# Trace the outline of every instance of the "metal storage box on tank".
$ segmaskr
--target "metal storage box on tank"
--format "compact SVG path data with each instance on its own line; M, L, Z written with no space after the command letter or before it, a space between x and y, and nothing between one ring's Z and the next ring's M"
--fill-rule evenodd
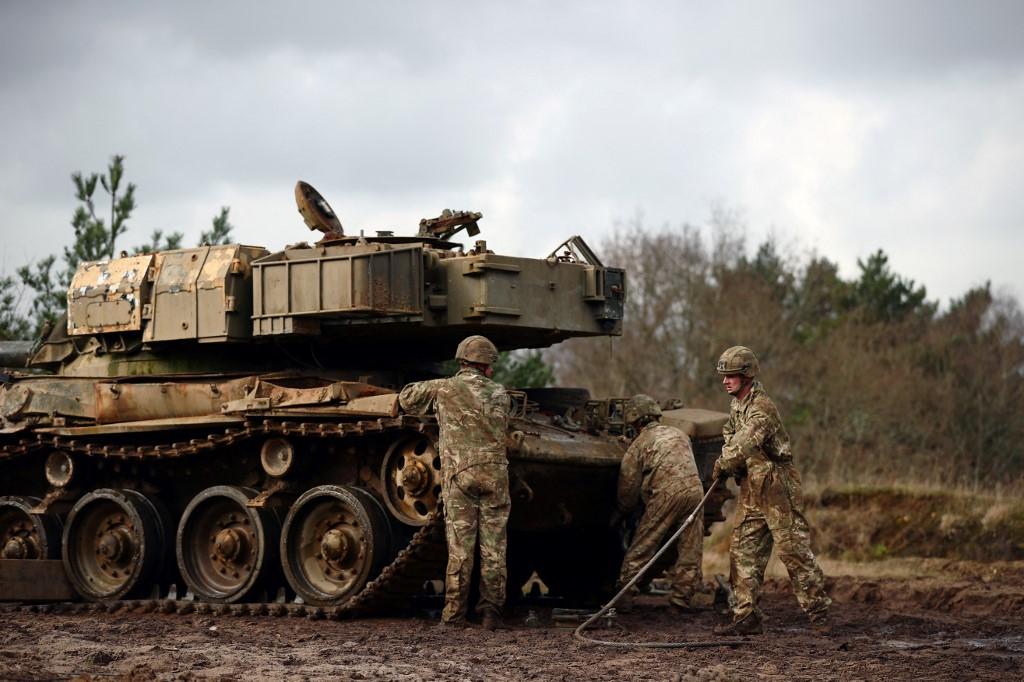
M485 323L585 334L616 333L622 316L621 299L617 301L618 309L611 303L594 307L605 300L603 281L599 287L595 279L595 268L581 263L566 263L551 259L533 259L486 254L474 257L453 259L447 263L448 324ZM622 271L611 269L615 274L616 282L622 282Z
M304 249L292 249L265 257L254 263L254 300L253 335L317 333L320 326L317 318L330 317L332 321L345 320L353 324L389 317L419 320L423 309L423 248L418 246L368 244L364 246L332 246Z
M83 263L75 273L67 295L68 303L68 334L72 336L82 336L100 333L138 331L142 328L144 313L144 303L147 299L150 286L148 276L153 259L152 255L147 254L133 257Z
M203 247L158 253L154 256L152 303L143 309L143 317L150 319L143 338L146 343L190 339L206 342L250 338L251 293L251 262L268 253L261 247L225 245Z

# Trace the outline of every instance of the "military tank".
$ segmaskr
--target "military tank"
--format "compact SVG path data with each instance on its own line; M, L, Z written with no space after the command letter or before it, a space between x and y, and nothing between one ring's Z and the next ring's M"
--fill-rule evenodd
M415 236L346 234L336 214L311 185L301 182L295 187L299 213L322 238L275 251L242 244L203 246L81 264L68 291L67 315L31 347L8 345L4 363L24 365L0 375L0 601L68 600L100 603L252 604L252 613L302 603L337 615L400 610L444 575L445 556L436 420L400 413L396 392L409 381L441 376L460 338L484 333L502 350L545 347L569 338L620 335L627 281L623 270L605 266L580 237L572 237L543 259L498 256L481 239L469 249L452 240L461 232L478 235L481 213L451 210L421 222ZM509 524L509 584L522 585L535 570L554 595L599 597L611 587L624 550L620 537L607 527L625 438L621 398L594 399L582 389L513 390L514 412L508 439L513 506ZM690 433L705 482L721 447L722 413L682 408L666 410L665 419ZM708 522L720 519L720 498L705 511Z

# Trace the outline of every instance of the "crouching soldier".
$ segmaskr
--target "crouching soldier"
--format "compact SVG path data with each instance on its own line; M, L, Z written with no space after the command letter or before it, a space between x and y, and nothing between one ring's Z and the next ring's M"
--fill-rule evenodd
M789 437L775 405L758 379L759 363L750 348L738 346L726 349L716 366L725 390L733 397L729 418L723 430L724 444L721 457L715 463L714 478L734 476L740 481L740 493L730 547L731 583L736 599L732 623L715 629L716 635L757 634L762 632L762 614L758 606L759 593L768 561L774 546L789 575L798 602L818 630L828 632L828 613L831 601L824 589L824 577L811 550L808 524L804 516L800 475L794 466Z
M700 503L704 492L695 462L689 437L679 429L660 423L662 412L656 401L648 395L638 394L627 402L624 416L626 423L637 430L637 435L623 457L619 474L616 519L631 512L642 501L644 511L622 564L619 581L620 590L653 557L666 539L672 535ZM670 605L683 612L695 608L694 595L702 590L702 567L703 517L699 513L677 542L678 557L674 566L666 575L671 575ZM627 594L622 597L624 610L631 609L634 594Z
M442 625L465 625L471 579L478 540L480 553L480 598L475 610L482 616L483 627L491 630L501 626L501 614L506 594L506 526L510 511L506 438L510 409L510 398L502 386L490 379L499 353L493 343L481 335L467 337L459 344L455 356L461 367L453 377L409 384L400 392L399 401L404 410L414 413L436 412L439 425L442 485L448 552L445 604L442 614Z

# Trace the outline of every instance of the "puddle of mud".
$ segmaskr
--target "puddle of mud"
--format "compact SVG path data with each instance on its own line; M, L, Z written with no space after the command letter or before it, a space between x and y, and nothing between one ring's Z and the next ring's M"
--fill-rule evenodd
M977 651L1002 651L1014 653L1024 653L1024 636L1012 636L1010 637L975 638L963 638L924 640L890 639L879 641L879 646L902 651L912 651L932 648L937 649L961 649Z

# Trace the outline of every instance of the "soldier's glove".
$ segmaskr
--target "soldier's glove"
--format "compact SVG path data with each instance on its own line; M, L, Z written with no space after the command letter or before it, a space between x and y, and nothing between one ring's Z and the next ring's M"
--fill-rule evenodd
M722 480L727 479L729 475L723 472L720 465L720 460L716 460L713 467L712 476L712 481Z

